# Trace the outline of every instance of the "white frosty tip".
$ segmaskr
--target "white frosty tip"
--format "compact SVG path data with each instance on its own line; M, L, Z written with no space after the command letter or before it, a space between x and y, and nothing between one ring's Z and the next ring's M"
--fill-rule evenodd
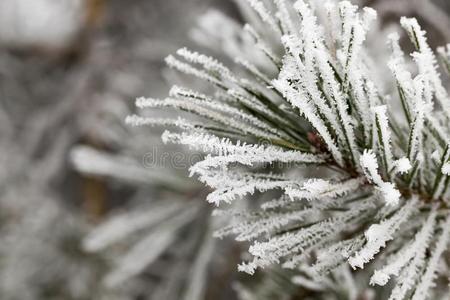
M370 284L373 285L378 285L382 286L386 285L390 278L390 276L382 271L376 270L370 280Z
M442 173L446 175L450 175L450 162L446 162L446 164L445 162L441 169Z
M369 172L376 173L377 168L378 170L378 165L376 157L372 151L370 150L365 150L363 154L360 157L360 162L363 167L367 169L368 169ZM370 173L367 175L371 175Z
M397 205L401 197L401 194L398 189L394 188L396 187L391 183L385 183L379 187L384 196L386 203L393 206Z
M385 237L386 235L386 228L379 224L372 224L365 233L365 236L368 241L369 242L373 242L381 239Z
M405 157L403 157L395 161L395 165L396 169L399 173L404 174L408 172L412 167L412 166L409 159Z

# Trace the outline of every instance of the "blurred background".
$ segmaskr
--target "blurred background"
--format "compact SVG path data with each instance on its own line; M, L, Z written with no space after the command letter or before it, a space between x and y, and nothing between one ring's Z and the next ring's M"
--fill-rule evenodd
M244 19L235 0L0 0L0 299L235 299L246 290L237 283L236 263L240 260L239 247L233 241L212 239L212 231L220 220L210 218L210 207L203 201L207 191L193 180L187 179L186 156L181 157L177 168L168 168L165 154L183 150L167 147L160 142L161 129L145 128L135 129L124 125L125 117L134 111L134 98L141 96L164 97L177 76L165 67L164 58L183 46L220 56L214 41L203 38L209 29L225 35ZM446 0L360 0L361 5L372 6L379 11L381 27L388 27L403 15L416 16L427 31L431 45L435 47L450 42L450 2ZM218 23L230 26L228 31Z

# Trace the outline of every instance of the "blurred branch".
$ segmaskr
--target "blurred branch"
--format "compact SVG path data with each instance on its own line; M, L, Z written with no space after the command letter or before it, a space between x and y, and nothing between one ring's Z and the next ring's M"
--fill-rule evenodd
M399 16L408 15L415 15L419 16L436 29L447 40L443 44L450 41L450 19L447 13L443 9L439 7L431 0L379 0L368 3L377 10L380 15L385 15L392 13Z

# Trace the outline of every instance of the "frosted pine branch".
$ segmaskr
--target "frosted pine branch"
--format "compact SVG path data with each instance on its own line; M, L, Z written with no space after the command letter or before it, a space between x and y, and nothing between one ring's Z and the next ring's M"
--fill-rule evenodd
M347 263L354 268L364 268L376 258L385 264L377 268L370 282L383 286L394 275L398 280L390 298L399 299L412 292L418 300L427 297L435 279L437 265L448 244L448 226L440 226L449 214L450 185L449 116L450 100L437 64L437 58L427 42L426 34L415 19L401 18L400 23L415 48L414 53L404 53L399 43L400 35L396 33L387 36L386 52L391 58L371 57L368 47L376 12L368 8L361 10L347 1L324 3L320 1L248 0L248 7L258 19L244 26L242 36L250 37L253 42L235 48L247 53L259 53L254 57L232 58L238 65L228 66L211 57L183 48L166 60L170 67L203 81L211 87L206 92L174 87L166 100L141 99L136 103L140 108L155 110L169 108L191 113L192 118L173 120L150 120L132 116L128 121L135 125L156 124L175 126L174 130L163 134L164 141L183 145L206 154L205 158L191 167L191 174L213 189L207 199L219 206L224 202L234 207L240 199L249 210L231 214L230 224L217 232L217 236L236 235L237 239L251 242L248 252L254 257L239 265L239 270L252 274L260 269L276 265L321 276ZM377 65L388 67L392 76L384 75L386 82L380 85L374 69ZM445 68L450 69L448 46L437 50ZM268 201L264 194L273 193L280 197ZM443 232L439 235L433 234L438 228ZM400 114L393 107L401 107Z

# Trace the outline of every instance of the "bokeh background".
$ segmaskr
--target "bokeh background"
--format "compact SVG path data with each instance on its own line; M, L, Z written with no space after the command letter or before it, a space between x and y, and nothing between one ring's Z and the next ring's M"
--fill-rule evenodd
M164 97L176 75L165 67L164 58L182 46L219 55L207 41L199 44L199 30L224 19L239 24L243 19L236 1L226 0L0 0L0 299L235 299L240 275L236 273L236 262L240 260L239 246L230 241L217 241L211 238L211 231L217 224L210 217L210 209L203 199L207 191L193 180L186 179L186 168L177 168L160 157L165 154L183 150L170 148L160 143L161 129L133 129L124 124L125 117L134 111L134 98L141 96ZM428 31L431 45L438 46L450 42L450 2L446 0L365 0L358 3L375 7L379 11L381 26L388 27L403 15L416 16Z

